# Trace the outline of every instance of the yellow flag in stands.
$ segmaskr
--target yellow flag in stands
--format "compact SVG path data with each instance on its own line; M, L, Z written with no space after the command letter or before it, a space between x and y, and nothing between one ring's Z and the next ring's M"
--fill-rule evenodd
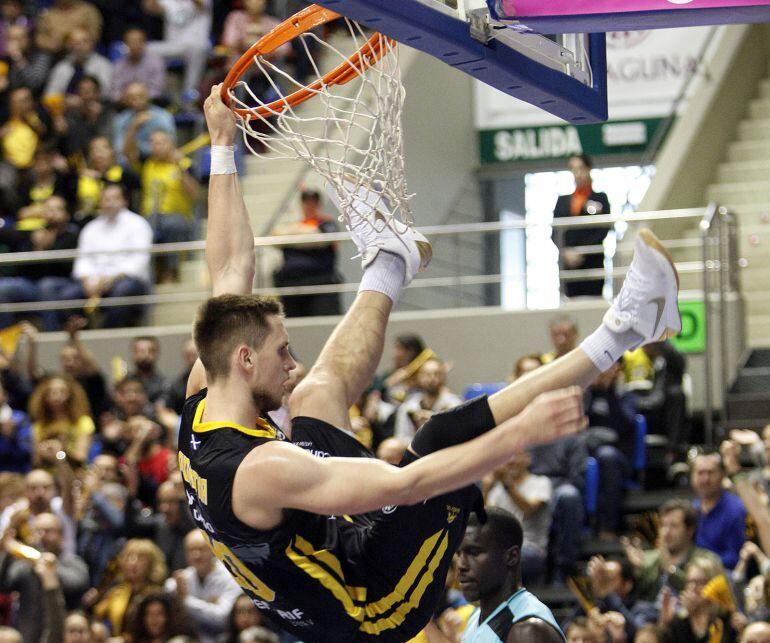
M0 330L0 349L6 357L11 358L15 354L22 332L22 324L17 324Z
M708 582L702 591L702 596L725 611L732 612L736 610L736 603L728 581L725 575L720 574Z

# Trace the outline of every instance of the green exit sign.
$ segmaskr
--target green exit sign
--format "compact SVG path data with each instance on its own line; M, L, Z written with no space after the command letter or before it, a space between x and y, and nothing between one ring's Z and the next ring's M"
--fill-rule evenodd
M701 353L705 351L706 343L706 329L705 331L706 317L705 306L703 301L687 301L679 303L679 308L682 320L682 332L676 337L671 340L674 346L683 353Z

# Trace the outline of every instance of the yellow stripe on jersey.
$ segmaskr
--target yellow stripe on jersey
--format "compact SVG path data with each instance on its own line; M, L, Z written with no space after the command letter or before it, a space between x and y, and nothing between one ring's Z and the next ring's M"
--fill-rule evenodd
M199 403L195 413L192 429L194 433L202 433L224 428L230 428L246 434L253 437L276 439L277 435L275 429L264 419L258 417L257 424L257 428L251 429L235 423L223 422L201 422L202 417L205 407L205 399L202 399Z
M306 573L320 582L341 604L350 617L361 623L360 631L375 635L398 626L403 623L409 613L419 605L426 590L434 579L435 573L448 549L449 539L446 531L442 530L427 539L392 592L374 602L359 605L366 600L366 588L348 586L344 582L342 567L337 557L327 550L315 551L310 543L299 536L295 537L285 551L289 559ZM377 618L394 607L398 606L389 617ZM407 595L413 586L412 594Z

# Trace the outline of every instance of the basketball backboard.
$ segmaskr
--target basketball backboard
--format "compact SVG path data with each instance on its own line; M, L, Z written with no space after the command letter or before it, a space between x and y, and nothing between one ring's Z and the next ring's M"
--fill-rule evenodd
M573 31L630 31L712 25L763 22L770 22L770 0L561 0L557 2L538 0L488 0L494 19L511 24L522 24L540 33L563 33Z
M404 44L422 51L504 92L549 112L573 124L580 124L607 120L606 55L604 34L575 34L547 37L526 31L515 25L505 24L491 16L485 0L316 0L320 4Z

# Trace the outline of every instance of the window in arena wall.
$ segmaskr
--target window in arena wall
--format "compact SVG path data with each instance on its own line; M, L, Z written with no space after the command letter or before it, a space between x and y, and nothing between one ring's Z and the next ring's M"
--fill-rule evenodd
M501 300L503 308L511 310L526 308L531 309L558 308L560 301L557 249L551 240L553 209L559 195L571 193L574 189L573 177L569 171L529 173L525 175L525 218L528 224L525 242L518 230L506 231L501 236ZM595 191L608 193L612 214L630 214L636 210L648 188L654 171L654 166L629 166L595 169L591 172ZM626 230L626 224L620 221L605 239L605 267L611 269L616 244ZM607 279L603 295L608 299L612 297L611 280ZM521 217L508 212L501 212L502 221ZM525 243L526 266L520 255ZM526 288L520 274L526 268Z

